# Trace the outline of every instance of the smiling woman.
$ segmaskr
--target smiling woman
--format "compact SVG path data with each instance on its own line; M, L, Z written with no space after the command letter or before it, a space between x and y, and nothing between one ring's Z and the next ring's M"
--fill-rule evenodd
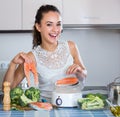
M41 34L42 41L41 46L41 47L50 51L52 51L56 48L57 44L58 37L60 36L62 28L61 23L61 18L59 14L60 13L49 11L47 14L43 15L43 17L40 23L36 23L36 25L35 25L37 29ZM53 44L55 41L56 43L53 45ZM50 17L51 15L52 17L52 18Z
M38 9L36 14L35 19L33 34L33 47L31 51L27 53L18 53L11 61L7 72L4 78L4 81L9 81L11 84L11 88L13 88L19 85L20 83L26 76L24 69L25 63L29 64L34 63L38 76L39 85L38 86L41 92L40 95L41 95L41 99L45 98L46 100L51 102L51 97L53 90L53 83L50 83L54 80L52 78L60 74L69 74L67 75L73 74L77 75L77 79L81 82L83 81L87 74L87 72L80 55L76 44L72 41L61 40L60 37L62 30L62 20L61 15L59 11L55 6L51 5L43 5Z

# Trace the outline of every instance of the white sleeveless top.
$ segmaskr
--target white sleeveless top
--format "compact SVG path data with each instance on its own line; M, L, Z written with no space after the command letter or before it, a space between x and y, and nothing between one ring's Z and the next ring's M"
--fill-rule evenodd
M45 97L46 98L51 98L51 94L53 90L54 82L58 76L60 79L60 75L66 74L65 73L66 71L69 66L73 64L73 58L70 52L68 43L67 41L59 40L58 43L58 45L55 51L50 52L50 51L45 50L39 46L33 49L33 51L32 51L36 59L37 65L37 71L39 75L39 87L41 92L41 96Z

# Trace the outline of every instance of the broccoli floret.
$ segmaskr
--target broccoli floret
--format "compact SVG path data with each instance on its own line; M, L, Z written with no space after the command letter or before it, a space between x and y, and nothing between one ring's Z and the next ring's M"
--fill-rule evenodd
M19 106L19 100L20 96L24 93L23 89L19 87L14 87L16 88L11 89L10 93L11 103L14 104L18 104Z
M32 87L26 90L25 89L25 93L24 90L22 88L18 87L14 88L10 91L11 104L14 104L22 106L26 106L30 103L32 102L36 102L39 101L40 97L40 90L36 88Z
M35 102L39 101L40 97L40 90L34 87L31 87L25 91L25 94L27 97L28 98Z
M35 102L25 96L24 92L21 97L20 95L19 102L20 102L20 106L24 107L25 106L26 106L30 103Z

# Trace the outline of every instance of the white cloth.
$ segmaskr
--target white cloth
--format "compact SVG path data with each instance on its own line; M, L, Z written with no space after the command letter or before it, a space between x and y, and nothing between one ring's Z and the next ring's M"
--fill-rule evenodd
M68 42L66 41L60 40L59 42L58 40L58 45L55 51L52 52L44 50L44 49L40 47L42 46L39 46L33 49L33 51L32 51L36 59L37 65L37 69L39 76L39 87L41 92L41 96L48 98L51 98L51 92L53 91L54 81L59 78L60 78L60 76L64 75L68 67L73 64L73 58L71 54L69 49Z

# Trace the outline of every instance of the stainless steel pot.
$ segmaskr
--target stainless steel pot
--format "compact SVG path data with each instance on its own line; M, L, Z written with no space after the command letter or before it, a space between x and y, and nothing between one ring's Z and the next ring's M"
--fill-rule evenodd
M109 93L109 99L111 100L112 104L116 105L120 104L120 75L118 78L117 76L114 80L114 82L113 82L108 85Z

